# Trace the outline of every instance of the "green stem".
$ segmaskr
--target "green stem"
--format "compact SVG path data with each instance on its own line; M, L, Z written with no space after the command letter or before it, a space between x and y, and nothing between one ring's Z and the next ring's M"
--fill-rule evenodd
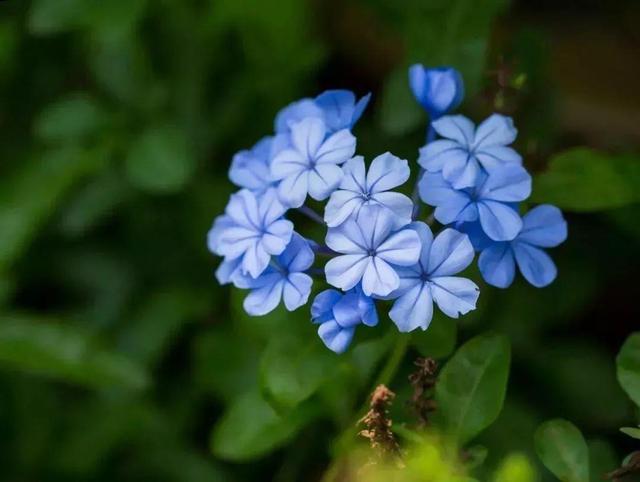
M334 482L340 468L339 464L341 460L340 455L346 451L357 433L357 425L368 409L369 400L367 395L367 399L355 414L354 420L349 424L336 440L333 460L322 478L322 482ZM397 337L394 347L387 361L381 370L377 378L368 395L380 384L388 385L395 375L399 368L409 347L410 335L405 333L400 333Z

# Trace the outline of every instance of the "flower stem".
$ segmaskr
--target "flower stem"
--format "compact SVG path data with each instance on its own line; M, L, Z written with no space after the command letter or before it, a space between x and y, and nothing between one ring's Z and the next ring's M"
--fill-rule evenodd
M419 217L421 207L419 197L419 183L422 178L424 174L425 169L421 167L420 168L414 187L412 195L413 208L412 219L415 220ZM428 144L435 139L435 131L433 127L431 120L428 125L426 139L426 144Z
M320 224L324 225L324 221L321 215L319 214L309 207L304 205L296 209L314 221Z

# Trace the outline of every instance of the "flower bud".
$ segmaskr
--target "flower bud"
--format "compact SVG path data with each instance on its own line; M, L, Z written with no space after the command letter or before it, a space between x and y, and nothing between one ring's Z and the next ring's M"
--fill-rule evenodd
M434 120L446 114L456 108L462 101L464 94L464 87L461 75L457 70L451 67L446 67L426 68L420 64L415 64L409 68L409 79L410 87L417 100L427 111L431 119Z

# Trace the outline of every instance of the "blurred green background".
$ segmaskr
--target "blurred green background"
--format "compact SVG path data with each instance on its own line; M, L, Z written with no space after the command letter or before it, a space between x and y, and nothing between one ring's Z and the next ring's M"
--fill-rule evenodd
M273 115L289 101L335 87L373 93L373 101L356 129L359 152L367 156L389 150L414 162L424 140L425 116L410 95L405 70L412 62L453 65L462 71L468 92L461 111L478 121L495 110L512 115L520 132L517 145L534 177L534 202L554 202L566 211L570 228L569 241L552 253L561 273L554 285L540 291L520 281L505 292L482 285L478 310L458 321L437 317L429 332L413 335L411 352L391 385L398 393L393 419L398 424L409 416L404 406L412 358L420 354L442 358L474 334L492 330L509 335L512 347L512 364L506 402L497 422L476 441L488 448L486 474L514 450L528 455L534 465L533 432L542 420L562 416L580 427L588 441L594 482L638 445L617 428L636 424L638 414L616 380L615 357L626 336L638 327L640 232L637 211L640 194L640 4L636 1L360 0L4 0L0 8L0 481L317 481L331 459L333 443L365 399L393 336L388 322L361 334L349 353L339 358L322 347L308 318L308 308L251 319L241 312L242 293L217 285L212 273L218 261L206 252L206 232L234 189L226 176L232 155L272 131ZM303 217L294 219L309 235L315 229ZM537 480L555 480L540 467Z

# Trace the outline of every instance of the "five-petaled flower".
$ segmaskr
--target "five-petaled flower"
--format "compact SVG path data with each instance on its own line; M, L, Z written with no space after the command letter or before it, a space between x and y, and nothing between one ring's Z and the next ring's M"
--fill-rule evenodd
M312 323L319 324L318 333L325 345L334 352L341 353L345 351L351 342L357 326L361 324L368 326L375 326L378 322L378 317L373 299L366 295L357 287L345 294L333 289L325 290L317 295L311 307Z
M293 231L293 224L282 217L287 209L278 201L275 191L269 190L258 200L252 192L246 189L233 194L225 210L226 216L213 227L209 235L209 243L216 253L225 257L225 261L230 261L240 259L240 271L256 279L265 270L270 261L272 255L279 255L284 251L291 238Z
M438 221L444 224L479 221L485 233L492 239L496 241L507 241L515 238L522 226L522 221L516 209L516 203L525 200L531 193L531 177L522 166L512 164L493 171L487 175L483 175L476 186L460 190L456 189L439 174L426 172L420 182L420 196L425 203L435 207L434 216Z
M360 210L357 217L353 217L338 227L329 229L326 238L327 245L334 251L341 254L328 261L325 267L326 278L329 284L347 291L362 281L362 290L368 296L385 296L398 288L400 281L397 271L401 266L411 266L417 262L420 254L420 239L415 231L406 227L397 229L395 215L389 210L379 205L367 205Z
M441 311L453 318L458 318L459 314L465 314L475 308L479 293L479 287L469 279L453 276L469 266L475 257L473 247L467 235L450 228L443 230L434 240L430 228L422 222L415 222L411 226L419 235L422 246L419 260L415 265L399 269L400 285L390 298L397 298L389 314L401 333L419 328L426 330L431 322L434 301Z
M558 246L567 239L567 224L560 211L557 207L550 205L539 205L523 216L523 226L516 238L508 242L495 242L478 233L477 227L472 225L468 228L477 232L469 234L477 248L481 253L477 262L481 273L487 283L500 288L505 288L511 285L515 276L515 268L516 264L526 280L536 287L543 287L548 285L556 278L557 269L552 259L542 248L549 248Z
M442 172L443 177L456 189L468 188L474 186L483 172L489 172L507 164L521 164L523 158L512 148L507 146L515 140L518 131L514 126L511 118L498 114L493 114L483 122L476 129L472 121L460 115L442 117L432 123L433 128L443 139L429 143L420 150L419 164L429 172Z
M234 279L234 284L239 288L252 290L245 299L243 305L246 312L253 316L259 316L267 314L276 308L282 299L287 310L292 311L303 305L307 302L311 290L312 278L304 272L313 264L314 255L307 241L298 234L294 232L291 241L280 255L274 258L267 268L255 279L248 276L239 276Z
M314 199L319 200L325 199L335 190L342 180L343 174L340 165L352 157L356 147L356 139L348 129L343 129L327 137L328 130L324 121L320 119L311 117L291 125L291 147L284 149L276 155L271 164L271 173L274 179L281 181L278 187L278 192L281 202L290 207L301 207L308 194Z
M413 209L413 201L403 194L389 191L407 181L410 175L410 170L407 162L387 152L374 159L365 176L365 165L363 156L357 156L350 160L343 166L344 176L338 190L334 191L326 205L324 219L329 227L335 227L341 224L349 217L357 214L364 205L380 205L389 209L397 215L402 223L406 224L410 222Z

